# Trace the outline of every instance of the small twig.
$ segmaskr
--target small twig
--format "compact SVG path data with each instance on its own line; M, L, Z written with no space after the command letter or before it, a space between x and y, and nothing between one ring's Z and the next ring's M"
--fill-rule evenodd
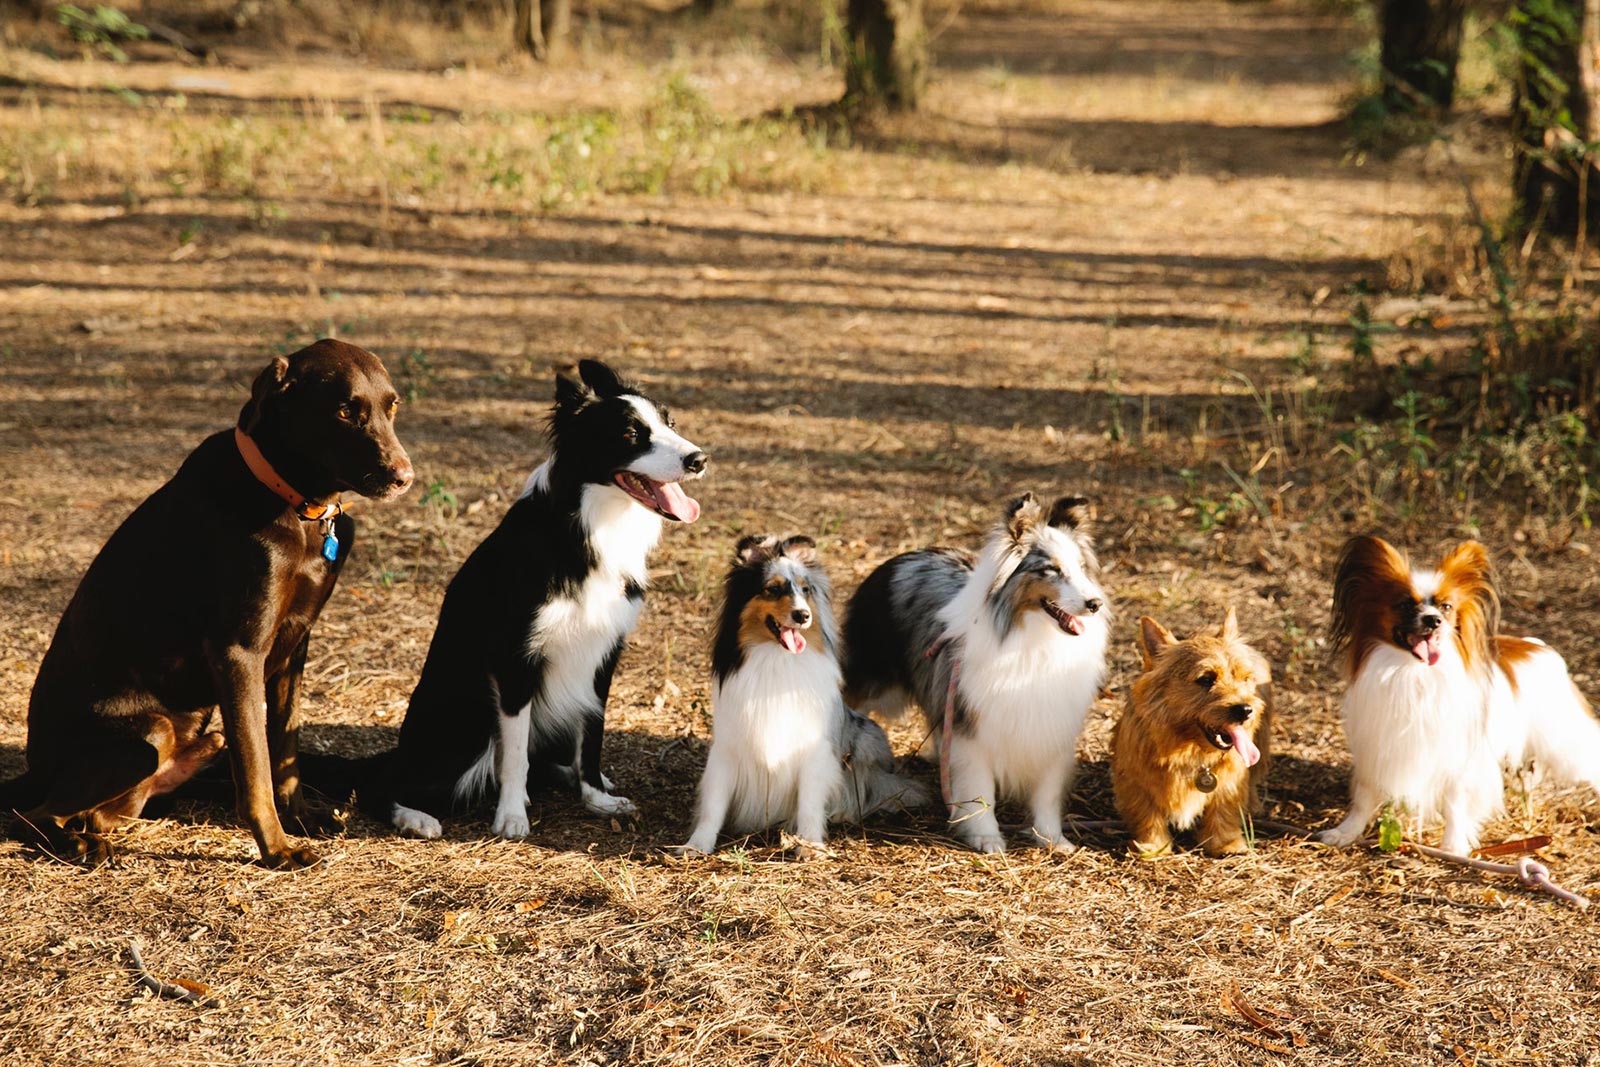
M1588 898L1563 888L1550 879L1550 870L1542 863L1530 856L1521 857L1514 864L1503 864L1473 857L1463 856L1407 840L1402 845L1421 855L1489 873L1515 876L1525 885L1549 894L1586 911L1592 903ZM1288 823L1257 821L1258 826L1293 835L1314 837L1313 831ZM1369 838L1361 842L1374 847L1376 842Z
M221 1001L205 994L203 986L193 983L196 987L192 989L180 984L165 981L154 976L146 967L137 941L130 941L129 953L139 985L151 991L155 997L172 999L194 1004L203 1008L221 1008Z

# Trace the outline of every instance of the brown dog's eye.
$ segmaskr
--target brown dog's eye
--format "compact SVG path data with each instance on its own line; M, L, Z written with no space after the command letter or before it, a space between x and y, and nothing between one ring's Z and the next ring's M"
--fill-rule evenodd
M1207 671L1199 676L1196 680L1196 684L1204 688L1209 689L1215 685L1218 675L1213 671Z
M399 399L397 398L388 403L387 414L391 419L396 416L400 403Z
M338 416L345 421L354 421L356 416L356 405L352 402L348 401L341 404L338 409Z

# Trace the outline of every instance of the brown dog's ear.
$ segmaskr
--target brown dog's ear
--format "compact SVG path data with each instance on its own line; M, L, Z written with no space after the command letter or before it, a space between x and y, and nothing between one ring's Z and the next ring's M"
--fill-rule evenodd
M802 535L795 535L784 540L777 550L782 554L806 566L814 564L817 558L816 543L811 537Z
M1043 511L1036 497L1031 492L1027 492L1008 503L1005 513L1006 528L1013 541L1020 542L1031 529L1040 521Z
M1062 496L1052 506L1047 524L1053 527L1077 530L1087 527L1093 518L1092 507L1088 498L1080 496Z
M1221 629L1221 638L1226 641L1236 640L1239 636L1239 630L1235 606L1229 605Z
M1154 664L1156 657L1161 649L1176 644L1176 638L1167 629L1150 616L1142 616L1139 620L1140 632L1140 646L1145 670L1149 670Z
M778 545L778 538L769 534L749 535L740 539L736 546L735 559L739 565L751 565L764 562L774 555Z
M260 372L253 383L250 398L241 410L238 422L238 427L248 434L253 432L259 422L263 405L272 397L282 392L288 384L289 363L285 357L278 355Z

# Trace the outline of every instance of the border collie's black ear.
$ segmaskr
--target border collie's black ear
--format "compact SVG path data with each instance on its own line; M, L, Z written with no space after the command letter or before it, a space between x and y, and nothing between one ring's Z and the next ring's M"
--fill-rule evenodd
M606 397L616 397L627 391L625 385L613 370L602 361L585 359L578 364L579 373L583 382L598 395Z
M816 543L811 537L803 535L795 535L784 540L779 548L780 553L806 566L814 564L817 558Z
M279 354L260 372L252 384L251 396L241 410L238 422L238 427L248 434L253 432L260 419L262 406L268 398L281 392L287 387L288 381L289 364L286 358Z
M570 364L557 368L555 397L557 408L561 410L574 410L593 397L594 393L586 383L579 377L580 371L579 367Z
M1075 529L1087 528L1093 517L1093 510L1088 498L1080 496L1063 496L1052 505L1047 525L1058 528Z
M1005 518L1007 530L1012 540L1020 542L1023 538L1039 521L1043 513L1037 499L1032 492L1026 492L1008 504L1005 511Z
M763 562L773 557L778 548L778 538L769 534L744 536L737 544L735 554L736 562L741 565L751 565Z

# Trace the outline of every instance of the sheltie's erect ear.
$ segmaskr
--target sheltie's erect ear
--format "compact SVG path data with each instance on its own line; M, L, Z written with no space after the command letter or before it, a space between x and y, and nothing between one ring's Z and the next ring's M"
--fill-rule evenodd
M778 538L770 534L761 535L749 535L740 539L735 548L735 561L737 565L750 566L766 562L775 556L779 550Z
M1043 517L1043 510L1033 492L1026 492L1008 503L1005 510L1005 522L1007 531L1013 542L1019 543L1036 527Z
M1071 530L1086 530L1093 518L1093 508L1088 498L1081 496L1062 496L1052 506L1047 522L1049 526Z
M816 542L811 537L803 535L795 535L784 540L777 548L777 552L805 566L814 565L817 559Z

